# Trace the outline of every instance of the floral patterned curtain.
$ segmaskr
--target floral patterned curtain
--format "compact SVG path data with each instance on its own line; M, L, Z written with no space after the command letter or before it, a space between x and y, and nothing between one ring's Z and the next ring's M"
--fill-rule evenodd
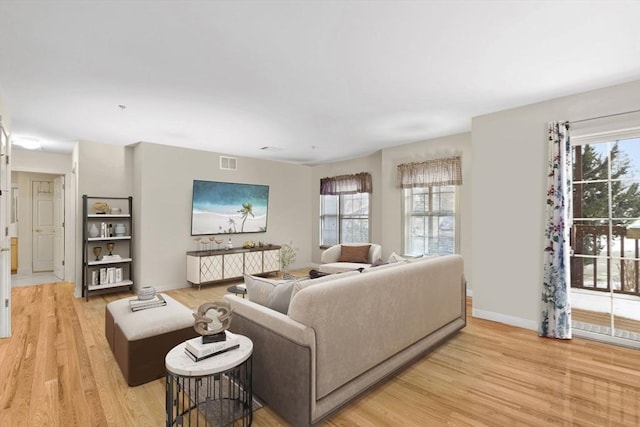
M551 122L548 126L549 169L546 202L545 246L544 253L544 271L542 295L542 307L539 331L540 336L564 339L571 339L571 313L569 297L570 293L570 239L572 190L571 159L571 149L569 139L569 123Z
M320 182L320 195L327 195L354 194L359 193L372 193L372 178L370 174L366 172L362 172L356 174L322 178Z

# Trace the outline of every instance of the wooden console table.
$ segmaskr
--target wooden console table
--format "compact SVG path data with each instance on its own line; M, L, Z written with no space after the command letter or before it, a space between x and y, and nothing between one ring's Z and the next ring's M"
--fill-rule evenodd
M194 285L207 284L242 277L245 273L253 275L279 272L279 256L280 246L272 245L263 247L247 248L241 248L195 251L187 251L187 281Z

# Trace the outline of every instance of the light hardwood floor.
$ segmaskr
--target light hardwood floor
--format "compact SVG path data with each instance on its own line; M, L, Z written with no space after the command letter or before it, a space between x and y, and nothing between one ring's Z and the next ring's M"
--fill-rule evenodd
M321 425L328 426L569 426L640 426L640 351L577 339L562 341L541 338L533 331L468 317L468 326L448 342L397 375L348 405ZM92 297L88 302L73 297L73 286L67 282L12 289L13 337L0 340L0 426L163 426L165 421L164 402L165 385L163 378L132 389L126 385L104 337L104 307L107 302L130 294L116 294ZM167 293L188 306L196 307L203 302L219 299L226 291L227 285L176 290ZM285 423L267 407L254 412L254 426L276 426Z

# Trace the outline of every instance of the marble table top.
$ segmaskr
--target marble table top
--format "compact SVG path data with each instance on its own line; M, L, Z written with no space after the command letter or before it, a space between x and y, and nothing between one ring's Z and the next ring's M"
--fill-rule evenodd
M239 365L245 361L252 355L253 343L248 337L236 334L240 341L239 348L222 353L197 362L193 360L185 354L185 343L183 342L172 349L167 355L165 359L165 365L168 372L176 375L197 377L210 375L223 372Z

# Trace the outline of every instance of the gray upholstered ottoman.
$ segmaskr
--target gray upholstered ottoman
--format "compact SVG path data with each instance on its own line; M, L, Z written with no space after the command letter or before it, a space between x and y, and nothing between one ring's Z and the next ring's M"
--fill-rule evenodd
M167 302L166 306L152 308L133 312L129 305L129 297L108 303L105 309L105 336L127 383L131 386L139 385L165 376L165 356L174 346L186 340L197 336L194 326L193 310L189 309L166 294L161 294Z

